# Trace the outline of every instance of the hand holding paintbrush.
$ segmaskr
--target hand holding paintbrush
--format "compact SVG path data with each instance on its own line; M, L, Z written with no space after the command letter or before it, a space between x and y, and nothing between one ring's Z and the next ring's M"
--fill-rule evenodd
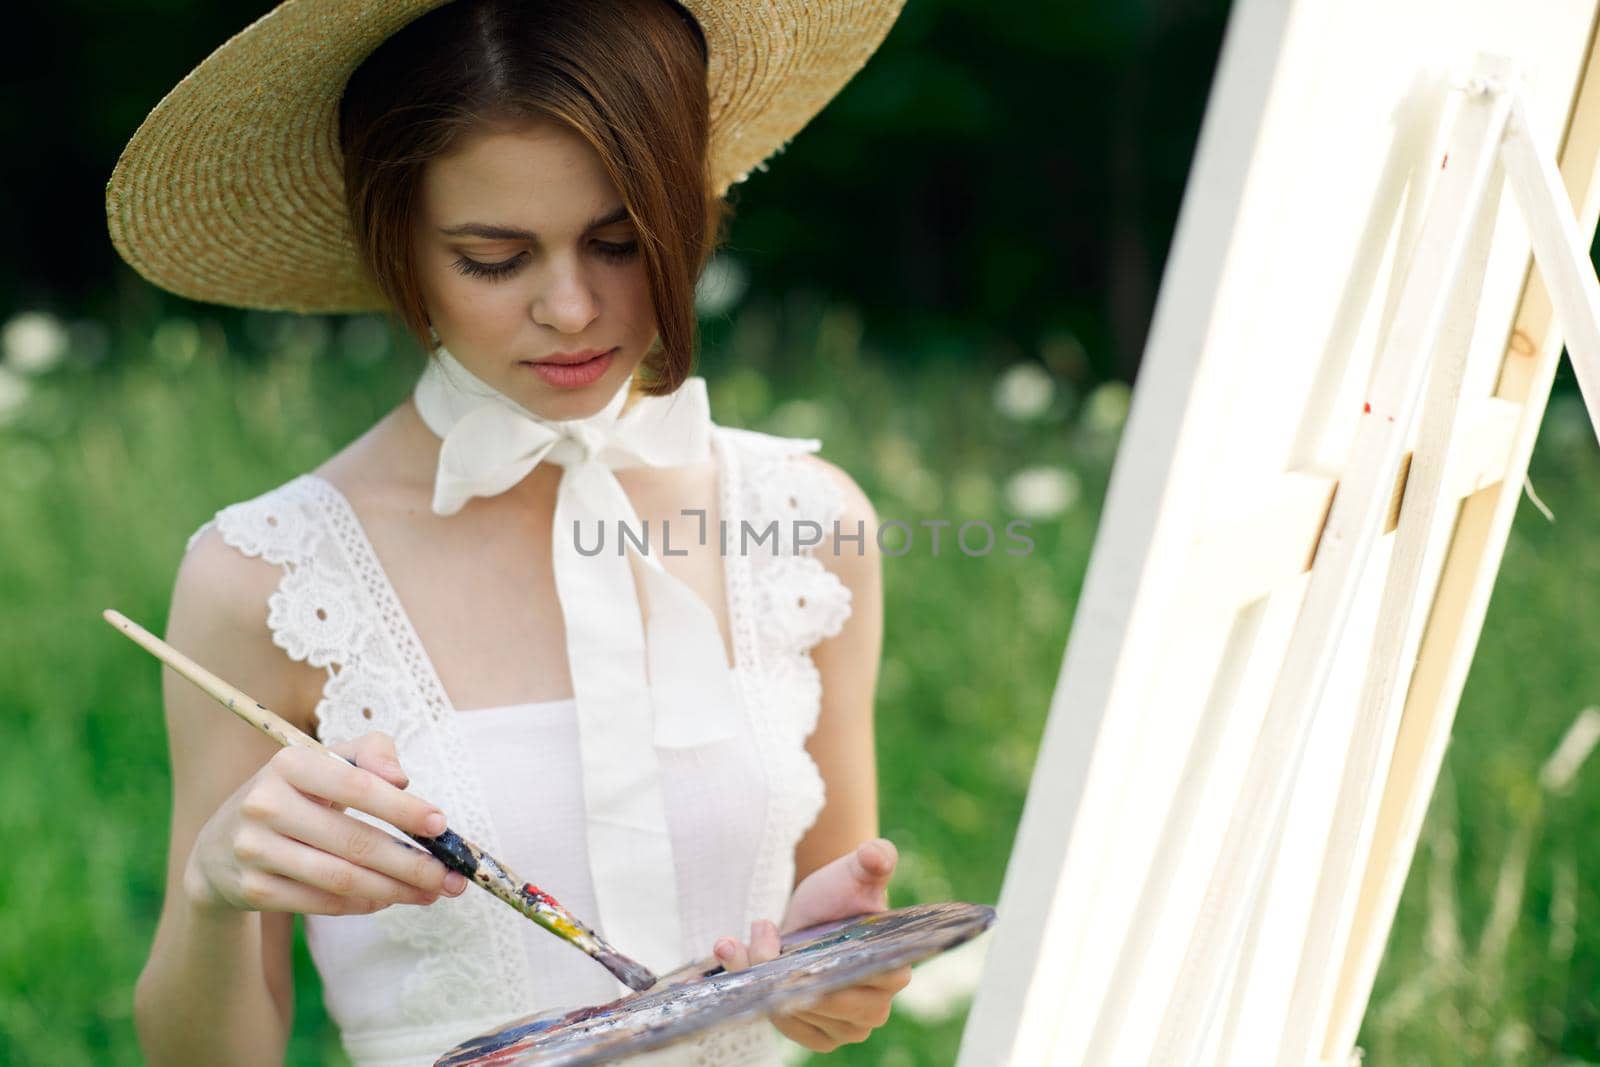
M550 896L533 885L520 880L481 848L444 827L435 835L408 833L409 837L449 868L484 888L522 914L591 956L631 989L644 991L654 985L657 977L637 962L621 955ZM107 621L181 675L282 746L315 752L346 765L355 762L328 748L275 713L194 662L118 612L108 609L103 614ZM391 838L406 848L415 847Z

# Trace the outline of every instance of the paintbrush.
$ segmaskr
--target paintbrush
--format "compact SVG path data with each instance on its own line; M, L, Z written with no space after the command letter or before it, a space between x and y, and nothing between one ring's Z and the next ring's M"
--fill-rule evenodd
M449 868L455 870L542 927L588 954L634 991L648 990L658 979L648 968L621 954L549 895L534 885L523 882L482 848L447 828L436 837L406 834ZM222 680L114 609L106 609L102 616L124 634L252 726L281 745L307 748L349 764L355 761L339 755L251 697Z

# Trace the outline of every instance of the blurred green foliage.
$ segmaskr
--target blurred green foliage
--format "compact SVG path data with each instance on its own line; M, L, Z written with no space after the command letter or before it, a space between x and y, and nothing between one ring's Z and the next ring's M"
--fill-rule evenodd
M170 796L156 663L99 619L112 606L160 633L184 539L222 505L252 496L315 466L402 399L420 362L378 321L256 316L229 321L169 317L103 335L77 322L65 330L65 350L0 384L0 590L0 835L17 850L0 881L0 1064L114 1067L138 1063L130 999L160 908ZM1128 391L1030 365L1002 370L947 359L907 372L853 308L798 297L752 304L711 324L704 368L718 422L824 439L824 455L854 474L885 520L1033 518L1031 555L915 551L885 560L886 634L877 706L882 830L902 851L890 902L996 901L1096 526ZM1567 793L1541 788L1537 772L1578 711L1600 690L1592 593L1600 577L1600 503L1588 489L1600 476L1600 458L1576 397L1558 395L1546 422L1532 477L1558 521L1524 507L1512 536L1444 773L1362 1036L1371 1064L1566 1064L1599 1061L1600 855L1589 840L1600 817L1600 769L1582 768ZM907 1067L952 1063L966 1013L960 983L944 1008L901 1008L869 1042L837 1051L829 1062ZM321 1004L316 975L300 943L292 1065L345 1063Z
M878 698L882 828L903 850L891 903L996 898L1093 536L1113 450L1142 342L1227 14L1226 0L1003 6L967 0L911 0L880 52L794 143L734 192L736 215L722 264L750 294L737 313L710 312L704 365L718 422L824 439L824 454L853 473L886 519L1035 516L1032 556L915 552L885 561L887 630ZM130 996L160 909L169 795L157 674L153 662L98 619L112 605L160 633L183 540L221 505L254 495L318 464L402 398L417 364L380 320L277 317L194 305L152 289L117 260L104 231L102 188L121 147L159 97L216 46L274 4L62 0L12 11L15 48L0 81L0 131L17 150L0 155L0 219L14 244L0 259L0 320L40 307L66 358L0 372L0 835L18 849L0 883L0 1064L136 1065ZM1565 793L1540 785L1539 768L1600 684L1600 624L1591 606L1600 564L1600 457L1564 368L1531 473L1556 522L1520 512L1362 1037L1369 1064L1600 1064L1600 771L1589 765ZM868 1044L843 1048L832 1062L899 1066L950 1063L965 1015L959 999L943 1019L902 1010ZM294 1064L343 1063L303 943L298 949Z
M0 436L6 506L0 513L0 624L9 639L0 646L0 792L11 802L0 815L6 840L30 840L32 861L7 872L0 942L0 1062L105 1065L137 1062L131 1023L131 987L147 952L161 898L169 791L156 663L98 619L112 605L160 634L177 562L188 535L223 504L254 495L318 464L406 395L421 357L399 353L381 321L260 316L245 316L233 334L215 320L165 319L111 338L119 360L70 348L59 363L26 376ZM884 829L904 850L895 904L951 897L994 900L1095 519L1092 508L1070 506L1081 480L1083 499L1097 497L1126 404L1121 384L1102 385L1086 421L1069 382L1026 381L1009 402L1029 406L1027 419L993 418L987 370L953 362L905 375L872 350L856 312L799 298L714 324L705 368L719 422L824 438L828 456L856 472L884 518L965 517L1000 523L1013 473L1033 471L1035 490L1017 497L1023 507L1059 513L1036 524L1032 555L967 557L947 543L937 558L920 548L887 567L888 631L881 689L894 711L882 721ZM340 1062L303 949L293 1063ZM903 1043L925 1062L955 1038L958 1020L926 1028L896 1020L905 1037L879 1041L873 1054ZM1029 624L1004 658L980 653L985 633L1020 614Z

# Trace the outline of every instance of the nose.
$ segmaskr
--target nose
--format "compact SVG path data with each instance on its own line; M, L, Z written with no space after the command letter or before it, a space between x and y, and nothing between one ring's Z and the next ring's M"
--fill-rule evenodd
M569 261L564 263L551 262L530 305L530 315L535 322L564 334L579 334L593 322L599 313L599 300L577 263Z

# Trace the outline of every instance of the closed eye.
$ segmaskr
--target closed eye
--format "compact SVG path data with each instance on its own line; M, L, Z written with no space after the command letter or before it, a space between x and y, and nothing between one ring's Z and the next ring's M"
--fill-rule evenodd
M520 253L510 259L498 263L488 264L482 263L464 256L458 257L454 262L453 267L464 275L494 279L504 278L516 272L525 253Z
M595 251L603 258L616 262L620 262L632 259L638 254L639 249L638 240L616 243L598 241L594 242Z
M523 252L506 260L494 263L483 263L465 256L459 256L451 265L459 272L467 276L498 280L516 273L527 253ZM640 253L637 239L625 242L594 241L591 246L597 256L609 262L625 262L633 259Z

